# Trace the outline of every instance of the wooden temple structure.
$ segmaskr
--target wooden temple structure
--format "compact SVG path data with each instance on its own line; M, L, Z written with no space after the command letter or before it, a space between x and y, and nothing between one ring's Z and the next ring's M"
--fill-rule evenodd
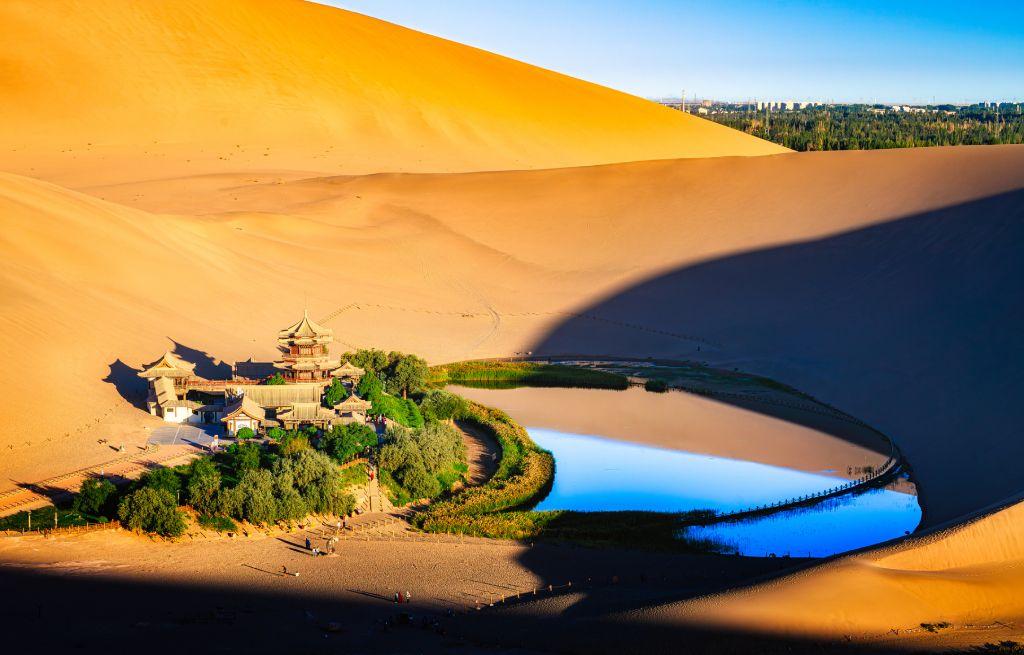
M223 423L229 436L246 426L256 432L279 426L289 429L310 425L322 430L353 422L366 422L371 403L355 395L354 390L365 371L349 362L342 362L330 356L328 346L333 340L333 330L314 323L305 311L302 319L278 333L278 344L282 359L272 363L273 368L251 361L235 364L230 380L206 379L195 374L195 366L169 351L156 361L144 367L138 375L149 382L148 411L170 422L206 424ZM346 400L334 407L327 407L323 402L324 389L338 378L352 391ZM286 384L266 384L268 375L255 379L246 375L258 370L280 372Z

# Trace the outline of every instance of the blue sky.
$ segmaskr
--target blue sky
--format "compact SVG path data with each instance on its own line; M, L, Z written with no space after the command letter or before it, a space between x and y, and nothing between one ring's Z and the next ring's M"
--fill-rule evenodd
M685 87L688 97L899 102L966 102L1024 99L1024 0L979 2L936 0L838 1L816 0L541 0L319 0L324 3L346 8L646 97L677 96Z

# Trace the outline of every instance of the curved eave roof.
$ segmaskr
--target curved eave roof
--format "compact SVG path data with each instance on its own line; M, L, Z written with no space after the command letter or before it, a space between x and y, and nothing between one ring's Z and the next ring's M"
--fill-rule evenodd
M305 311L302 319L295 324L279 332L279 340L294 341L307 339L311 340L315 343L324 343L333 339L333 330L322 326L316 323L309 318L308 311Z

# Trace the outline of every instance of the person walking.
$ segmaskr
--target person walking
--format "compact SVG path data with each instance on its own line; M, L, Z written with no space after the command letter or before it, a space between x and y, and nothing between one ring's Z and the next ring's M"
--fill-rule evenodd
M411 595L409 591L405 591L404 594L404 602L407 603L407 604L411 602Z
M305 547L307 550L311 550L312 544L310 538L307 536L305 539Z

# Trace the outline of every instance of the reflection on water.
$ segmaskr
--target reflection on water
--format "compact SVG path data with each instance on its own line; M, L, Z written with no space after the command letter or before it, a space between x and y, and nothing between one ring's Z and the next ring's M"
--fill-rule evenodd
M537 510L564 509L587 511L640 510L666 512L709 509L726 512L805 495L832 487L843 481L833 476L794 470L765 464L659 448L539 428L527 428L533 440L553 453L557 464L552 492L537 505ZM915 495L884 489L824 502L816 506L743 521L686 529L686 536L714 539L731 550L750 555L782 554L824 556L888 540L913 530L921 517Z
M804 507L757 518L683 529L683 536L699 539L709 539L724 546L727 551L753 556L790 555L797 557L823 557L879 543L912 532L920 521L920 510L916 496L888 489L873 489L862 493L825 500L811 507Z

